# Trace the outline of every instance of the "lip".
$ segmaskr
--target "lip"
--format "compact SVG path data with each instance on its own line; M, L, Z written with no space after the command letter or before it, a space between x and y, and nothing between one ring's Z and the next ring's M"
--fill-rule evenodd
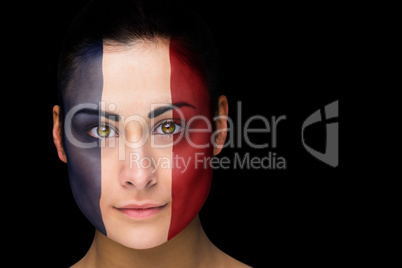
M168 203L162 205L158 204L145 203L143 204L130 204L122 206L117 207L113 207L116 209L127 216L134 219L141 219L148 218L159 213L161 211L166 207Z

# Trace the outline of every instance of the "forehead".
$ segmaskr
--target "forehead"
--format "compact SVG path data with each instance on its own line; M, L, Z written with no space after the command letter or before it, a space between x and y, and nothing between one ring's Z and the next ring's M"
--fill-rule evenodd
M105 46L104 49L102 65L103 77L103 94L102 99L107 102L116 104L117 109L123 111L131 109L134 107L142 108L149 107L153 103L171 103L170 88L170 83L171 71L169 55L169 46L165 43L159 42L157 43L141 43L131 47L111 47Z
M138 113L142 110L148 112L151 104L166 103L171 103L171 96L174 90L177 101L183 101L196 103L207 100L209 95L198 73L184 63L170 48L169 40L160 40L153 42L140 42L132 46L110 45L103 45L102 52L87 58L79 63L70 85L70 88L65 95L66 108L71 108L75 105L82 103L92 103L97 104L101 101L115 104L117 108L116 112L130 111L132 113ZM203 103L205 107L210 103ZM133 111L134 106L137 110Z
M98 104L101 99L103 85L102 64L102 60L103 56L101 52L89 58L84 59L79 61L76 68L73 73L69 83L67 87L63 93L63 101L65 112L69 110L74 106L78 104L85 103L89 103Z

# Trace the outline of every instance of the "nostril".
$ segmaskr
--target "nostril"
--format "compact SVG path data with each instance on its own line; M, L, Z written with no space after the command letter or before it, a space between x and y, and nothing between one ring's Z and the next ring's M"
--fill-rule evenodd
M144 188L152 187L155 183L156 185L156 180L155 182L152 178L151 180L147 180L149 181L145 184ZM126 181L126 184L129 185L137 187L134 183L130 181Z
M149 187L153 185L154 184L152 179L150 180L149 180L145 186L145 187Z

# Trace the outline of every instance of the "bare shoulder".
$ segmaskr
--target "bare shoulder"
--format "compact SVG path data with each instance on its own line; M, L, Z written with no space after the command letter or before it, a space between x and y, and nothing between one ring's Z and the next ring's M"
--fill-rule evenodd
M218 251L218 258L215 260L217 260L214 264L215 267L226 268L248 268L252 267L248 265L237 260L224 252L217 248L216 248Z
M252 267L239 261L230 256L227 255L228 257L225 267L242 268L249 268Z
M88 266L90 265L86 264L84 259L81 259L81 260L69 267L70 268L88 268L93 266Z
M79 268L84 267L79 263L81 262L78 262L69 267L70 268Z

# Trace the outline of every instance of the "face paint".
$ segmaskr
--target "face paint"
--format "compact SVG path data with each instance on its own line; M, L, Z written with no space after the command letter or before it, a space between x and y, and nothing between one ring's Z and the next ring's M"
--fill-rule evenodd
M141 249L155 247L167 241L170 223L172 202L171 193L172 177L170 165L171 161L172 147L153 148L150 137L161 122L172 119L172 111L168 110L160 115L150 113L150 111L171 103L170 82L170 66L168 50L168 44L159 44L158 48L151 45L140 45L124 50L116 50L112 48L105 48L103 60L103 69L104 85L102 98L107 108L111 104L115 104L114 113L120 114L121 120L113 126L119 129L119 136L114 147L106 146L101 150L102 172L102 193L100 203L103 219L108 237L127 247ZM167 144L172 143L173 139L172 135L157 134L154 139L161 144ZM147 140L144 144L134 144L144 138ZM161 161L168 162L166 167L161 167ZM144 129L149 129L144 134Z
M212 156L213 148L209 142L212 130L211 124L210 101L208 92L199 74L191 67L183 63L176 51L180 49L173 39L171 40L170 47L171 77L171 86L172 102L175 103L184 101L192 104L196 108L192 109L181 110L188 123L187 135L173 146L173 159L182 159L183 161L174 161L172 172L172 218L169 233L169 239L171 239L186 227L198 213L206 200L210 189L212 176L212 170L209 166L205 167L202 160ZM181 117L177 110L173 110L173 118L179 118Z
M161 40L158 44L140 44L133 47L116 48L104 46L101 54L81 63L65 98L67 112L78 105L91 104L102 110L101 117L92 108L80 110L72 117L71 134L77 141L86 144L96 141L96 146L88 148L73 145L69 138L65 141L70 180L75 199L84 214L98 230L111 239L129 248L145 249L157 246L171 239L183 230L196 216L207 198L211 183L212 169L204 166L202 160L212 156L212 147L209 143L212 131L209 94L200 76L195 70L184 63L176 52L176 45L174 41Z
M79 65L64 96L63 106L66 117L64 124L65 133L69 133L72 135L64 136L64 145L68 162L68 170L70 183L74 197L80 209L90 222L102 233L106 234L104 225L102 219L99 203L101 192L101 164L100 160L101 150L96 144L90 148L84 148L76 145L84 143L88 144L96 142L97 140L87 134L87 129L91 124L95 124L99 121L97 115L75 112L77 105L81 105L83 109L91 107L96 110L101 99L103 86L102 69L102 45L92 48L91 57L82 61Z

